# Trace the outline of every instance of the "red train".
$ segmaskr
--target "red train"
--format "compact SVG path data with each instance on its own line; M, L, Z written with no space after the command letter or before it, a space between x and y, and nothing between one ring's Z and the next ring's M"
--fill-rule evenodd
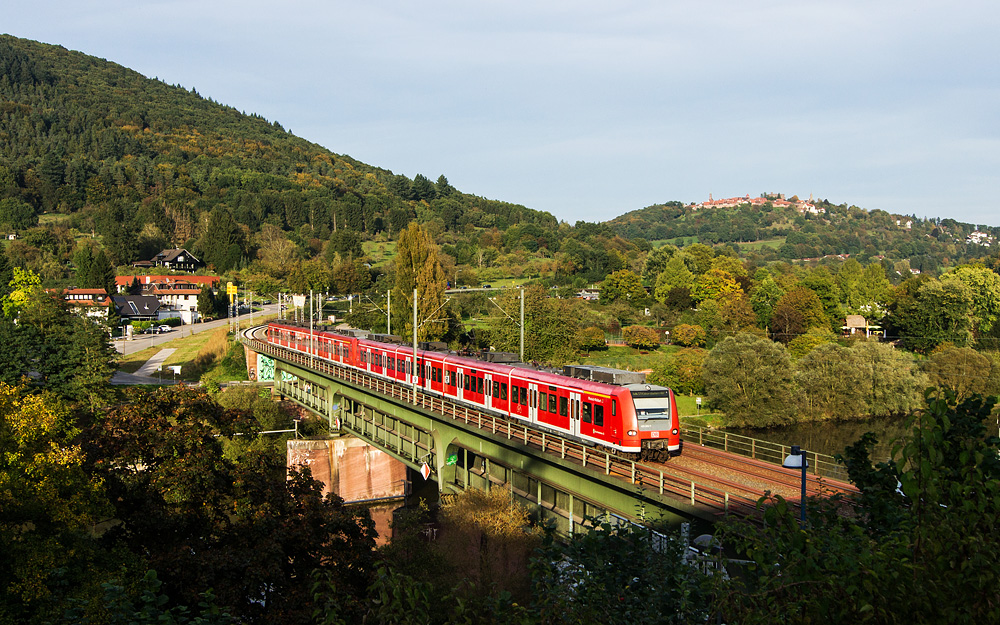
M422 391L443 396L479 409L532 424L536 427L598 446L607 447L623 453L659 458L679 453L681 448L678 414L673 392L669 388L641 383L619 385L582 379L540 370L520 363L493 363L445 352L418 349L416 353L417 367L413 366L414 352L413 347L277 322L271 322L268 328L268 342L409 385L415 382Z

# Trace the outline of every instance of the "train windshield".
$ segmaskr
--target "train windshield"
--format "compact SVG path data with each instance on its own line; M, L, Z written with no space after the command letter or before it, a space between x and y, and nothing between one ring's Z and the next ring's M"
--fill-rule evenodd
M647 390L646 385L642 385L642 389L631 390L631 393L640 430L670 430L672 426L671 419L672 413L669 389L662 387Z

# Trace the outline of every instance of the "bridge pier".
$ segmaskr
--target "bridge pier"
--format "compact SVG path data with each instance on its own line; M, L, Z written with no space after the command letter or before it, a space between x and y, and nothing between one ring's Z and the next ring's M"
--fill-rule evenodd
M379 448L418 473L425 462L441 493L457 493L469 488L505 488L517 500L529 506L537 519L554 523L561 534L572 534L585 519L613 516L641 522L675 525L694 519L713 521L716 513L690 503L664 492L663 482L650 488L612 473L610 461L602 450L585 451L582 460L559 452L559 436L540 450L536 439L529 446L528 431L521 426L450 403L438 397L419 393L414 405L412 390L353 370L339 369L328 363L314 362L296 355L285 357L281 349L255 342L275 356L275 391L326 418L333 432L350 433Z

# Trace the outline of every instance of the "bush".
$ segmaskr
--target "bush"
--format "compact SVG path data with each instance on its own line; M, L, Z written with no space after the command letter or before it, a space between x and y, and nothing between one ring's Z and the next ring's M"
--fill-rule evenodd
M599 328L593 326L578 331L576 337L578 346L581 351L607 350L604 332Z
M679 324L673 328L672 337L673 342L679 345L687 347L700 347L705 345L706 337L706 331L701 325Z
M642 326L633 325L623 329L622 333L622 337L625 344L632 348L654 350L658 348L659 344L659 336L655 329Z
M665 364L654 368L648 379L652 383L672 388L675 393L681 393L691 395L704 393L705 386L702 376L702 366L708 354L707 350L696 348L684 348L673 354Z

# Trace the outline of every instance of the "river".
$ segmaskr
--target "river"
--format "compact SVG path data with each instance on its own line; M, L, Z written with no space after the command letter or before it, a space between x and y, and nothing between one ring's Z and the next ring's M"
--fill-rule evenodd
M858 421L828 422L808 422L779 428L757 429L730 428L725 431L741 435L786 445L799 445L802 449L823 454L833 455L842 453L845 448L855 442L866 432L874 432L878 438L878 442L872 455L875 462L887 460L890 456L892 443L907 433L906 418L886 419Z

